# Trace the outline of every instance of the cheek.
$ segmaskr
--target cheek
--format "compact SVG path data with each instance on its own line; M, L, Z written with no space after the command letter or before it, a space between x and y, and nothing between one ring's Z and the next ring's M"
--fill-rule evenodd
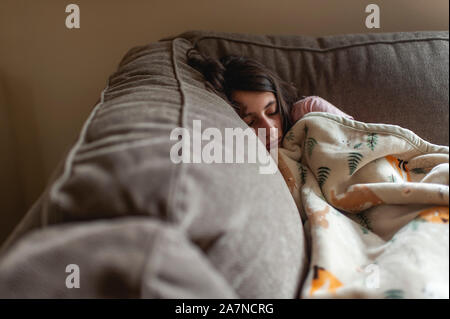
M282 130L282 120L280 115L279 114L276 118L275 123L276 125L275 126L279 129L277 130Z

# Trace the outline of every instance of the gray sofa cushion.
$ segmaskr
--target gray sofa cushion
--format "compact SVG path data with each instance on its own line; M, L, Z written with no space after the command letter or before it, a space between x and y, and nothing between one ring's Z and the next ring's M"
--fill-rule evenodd
M363 122L396 124L409 129L428 141L436 144L449 145L449 58L448 31L434 32L408 32L365 34L354 34L320 37L312 37L292 35L255 35L197 31L193 30L177 36L190 40L199 51L216 58L226 54L242 54L256 59L277 72L282 78L295 84L301 95L319 95Z
M171 147L176 142L169 139L171 130L177 126L192 129L193 119L202 119L202 128L213 127L221 129L239 127L245 129L246 125L226 102L216 95L206 91L201 75L186 63L186 51L193 46L188 40L180 38L172 41L163 41L131 49L123 59L117 71L110 77L100 103L91 113L81 132L79 139L68 154L39 201L18 227L3 249L7 252L5 263L13 256L15 261L27 260L14 255L14 244L19 237L31 230L68 223L85 224L104 219L126 219L130 216L142 216L160 223L162 232L166 227L176 228L180 238L187 238L189 244L167 246L161 241L159 250L171 249L171 255L180 255L188 247L193 246L202 251L202 258L191 258L193 264L175 263L170 258L157 269L171 269L172 276L157 276L159 284L153 284L153 296L168 296L163 292L177 272L188 277L208 276L212 278L223 278L217 283L228 283L217 296L235 295L246 298L292 298L296 296L307 262L302 224L298 211L280 172L273 175L259 174L259 164L173 164L169 156ZM152 239L151 233L159 229L154 227L146 230L146 236ZM80 262L96 252L86 250ZM204 296L208 287L191 296ZM154 258L165 254L148 255L149 262ZM110 249L119 250L112 240ZM67 263L75 263L67 253ZM92 255L93 262L102 263ZM33 251L42 251L34 245ZM9 265L6 269L20 268ZM65 234L62 230L54 233Z
M152 218L130 217L126 218L94 221L87 223L69 223L48 227L44 230L32 232L17 243L15 249L9 250L0 265L0 298L183 298L234 298L238 296L221 275L204 256L202 251L193 245L186 236L175 227ZM66 270L67 265L76 265L79 277L77 281L73 269ZM67 288L66 283L77 283L77 288Z

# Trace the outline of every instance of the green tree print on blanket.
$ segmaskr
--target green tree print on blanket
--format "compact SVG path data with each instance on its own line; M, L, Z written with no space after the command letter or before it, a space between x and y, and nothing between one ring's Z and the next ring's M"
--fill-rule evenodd
M368 137L367 138L367 145L373 152L377 143L378 135L375 133L369 133Z
M359 148L363 145L363 143L359 143L355 145L354 144L354 149L358 149Z
M385 299L403 299L404 297L404 291L399 289L391 289L384 292Z
M416 217L416 218L412 220L409 224L411 228L413 231L417 231L419 229L419 225L426 222L426 221L419 216Z
M318 182L320 187L322 188L323 185L326 181L327 180L331 170L330 168L326 167L322 166L324 167L319 167L317 171Z
M363 156L361 153L357 152L350 152L348 156L349 175L352 175L356 169Z
M298 163L298 169L300 174L302 185L304 185L306 183L307 171L305 167L300 163Z
M285 138L289 141L293 141L294 139L294 135L293 131L289 131L286 136Z
M304 135L303 144L303 148L301 149L305 150L306 143L307 139L308 132L308 128L305 124L304 131Z
M369 219L363 212L361 213L356 214L357 219L358 217L359 222L363 229L363 233L366 234L369 232L367 231L372 231L371 224Z
M313 149L315 148L313 147L319 143L313 138L311 137L307 139L306 146L309 158L310 157L311 157Z
M362 226L360 226L361 230L363 233L363 234L367 235L369 232L370 231L366 228Z

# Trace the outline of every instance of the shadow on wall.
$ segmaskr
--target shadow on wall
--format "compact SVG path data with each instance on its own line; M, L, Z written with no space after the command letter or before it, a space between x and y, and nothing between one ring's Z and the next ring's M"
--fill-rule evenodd
M23 212L27 210L37 198L45 183L43 175L41 171L42 165L40 150L38 143L38 130L35 117L31 89L26 83L17 78L10 77L5 81L4 73L0 71L0 196L1 215L0 220L0 244L4 241L23 216Z

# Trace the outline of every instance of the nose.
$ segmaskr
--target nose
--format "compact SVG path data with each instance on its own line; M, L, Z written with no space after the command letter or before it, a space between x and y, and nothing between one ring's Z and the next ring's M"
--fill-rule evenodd
M258 136L264 144L268 147L271 145L269 144L271 140L275 140L275 142L278 138L279 134L278 130L274 131L275 130L271 130L271 128L277 128L275 124L271 119L266 117L263 117L259 119L256 129L257 135L258 133L258 129L260 128L264 128L265 130L265 137L263 134L262 136L258 135Z

